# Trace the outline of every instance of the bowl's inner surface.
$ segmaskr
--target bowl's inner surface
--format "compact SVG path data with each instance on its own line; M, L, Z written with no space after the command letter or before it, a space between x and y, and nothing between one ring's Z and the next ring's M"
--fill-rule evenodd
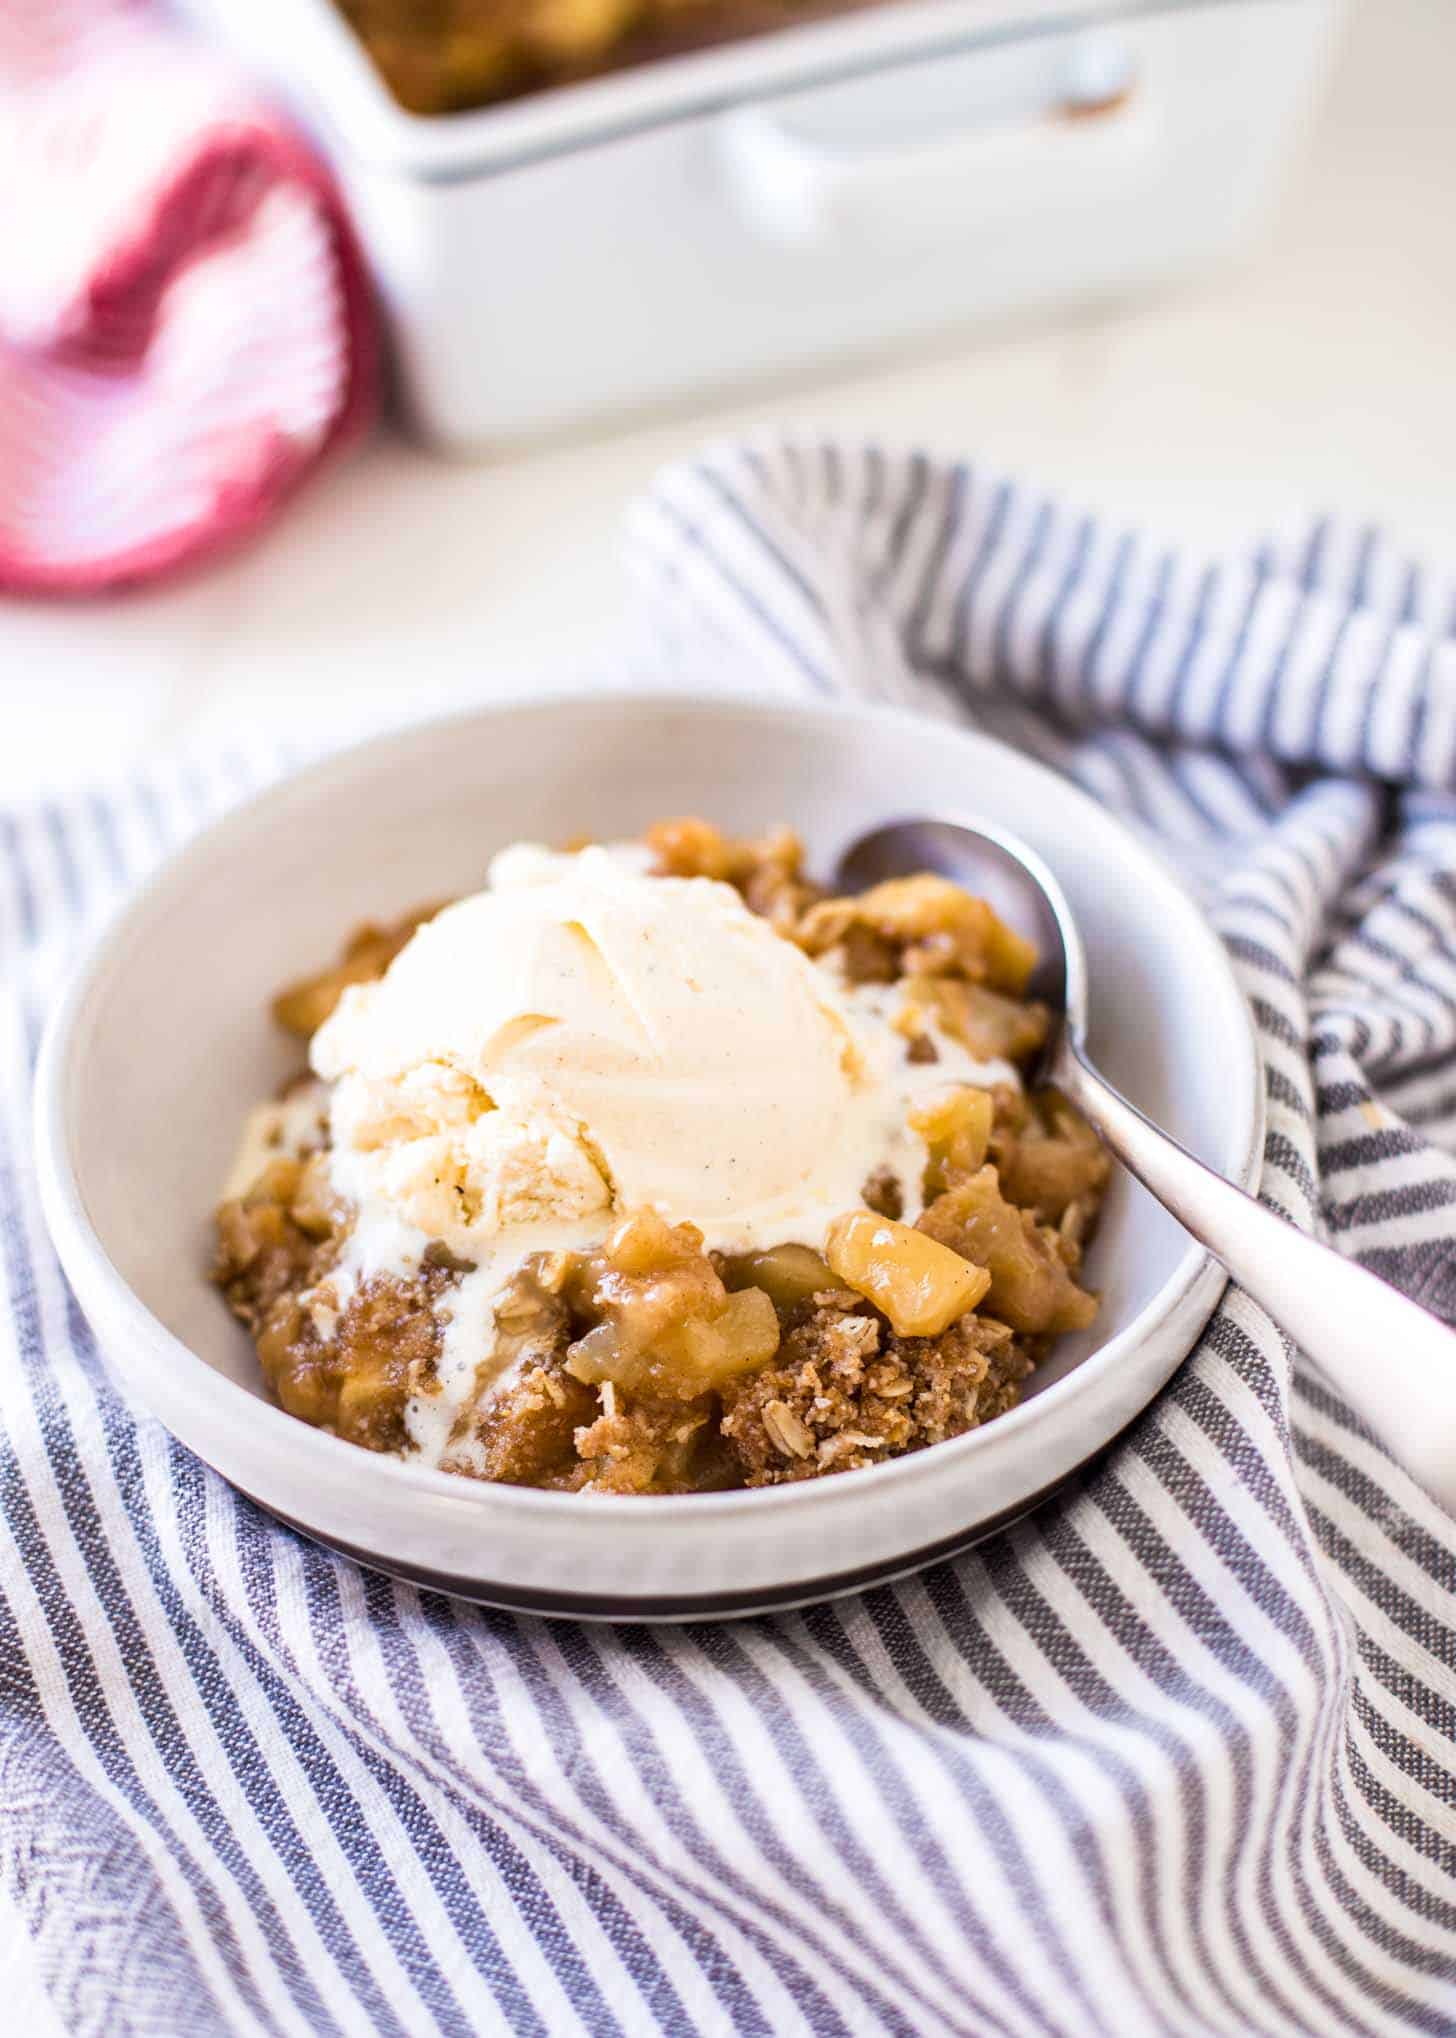
M661 815L695 811L738 831L786 820L802 831L821 869L867 825L916 811L998 819L1040 850L1062 881L1084 930L1092 970L1092 1046L1109 1074L1144 1110L1225 1173L1242 1171L1255 1117L1244 1015L1194 906L1097 807L1027 761L979 737L943 727L741 706L616 700L577 706L543 705L422 729L345 757L282 788L185 854L116 942L84 1001L63 1072L71 1159L88 1216L117 1271L159 1320L212 1367L261 1394L252 1348L206 1279L211 1214L245 1111L297 1063L268 1020L265 1003L278 984L323 962L357 921L479 886L489 854L512 839L630 835ZM1186 1235L1133 1184L1116 1179L1090 1267L1105 1303L1094 1331L1064 1342L1033 1385L1040 1392L1152 1301L1190 1250Z

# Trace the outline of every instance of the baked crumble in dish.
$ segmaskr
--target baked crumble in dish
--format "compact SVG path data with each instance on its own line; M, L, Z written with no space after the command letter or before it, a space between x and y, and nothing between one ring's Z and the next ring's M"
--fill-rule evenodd
M431 115L461 111L758 34L866 4L866 0L336 0L394 99L411 112Z
M1049 1019L1025 994L1035 954L983 901L928 873L833 897L805 877L801 844L789 830L737 841L701 820L667 820L635 842L557 852L520 844L496 857L484 892L354 933L335 966L280 993L273 1015L308 1048L308 1069L251 1117L217 1217L216 1281L254 1340L265 1379L285 1411L359 1445L471 1477L589 1493L658 1494L772 1485L870 1466L964 1433L1010 1408L1057 1336L1088 1327L1098 1305L1079 1277L1110 1169L1097 1137L1058 1092L1023 1085Z

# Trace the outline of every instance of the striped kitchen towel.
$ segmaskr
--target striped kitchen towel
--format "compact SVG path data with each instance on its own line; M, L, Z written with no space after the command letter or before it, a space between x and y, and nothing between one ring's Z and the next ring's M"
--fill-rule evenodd
M1456 1531L1238 1292L1230 1294L1171 1388L1114 1450L1028 1521L913 1581L801 1614L716 1628L600 1630L494 1615L388 1582L277 1528L127 1405L106 1375L42 1233L27 1151L28 1074L46 1004L83 919L250 776L239 763L154 772L110 793L0 823L0 1268L9 1312L0 1470L0 1872L64 2029L99 2034L543 2033L1002 2035L1456 2033ZM1266 1055L1269 1114L1265 1197L1456 1318L1456 589L1371 532L1319 524L1302 543L1209 562L1141 540L976 469L838 448L782 445L714 454L665 476L632 523L658 644L679 674L908 700L983 723L1048 758L1163 842L1200 885L1252 998Z

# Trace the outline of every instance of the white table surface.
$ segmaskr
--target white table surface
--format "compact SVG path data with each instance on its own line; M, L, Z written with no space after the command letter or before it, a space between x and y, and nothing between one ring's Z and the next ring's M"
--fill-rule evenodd
M206 743L259 720L352 730L426 706L608 672L626 601L617 558L621 506L659 466L708 436L787 422L977 454L1137 519L1220 543L1312 508L1348 508L1393 522L1440 557L1456 554L1456 44L1456 0L1356 0L1309 146L1265 243L1236 269L1152 303L980 339L913 359L476 468L441 464L387 430L317 483L259 545L176 588L83 605L0 602L0 801L115 772L161 745ZM34 2038L60 2030L39 1987L18 1915L0 1893L0 1986Z
M1456 552L1456 123L1450 116L1456 40L1454 0L1356 0L1307 149L1264 242L1234 268L1151 302L998 333L909 359L480 466L445 464L386 429L317 481L258 545L172 588L87 604L0 603L0 800L107 774L159 745L221 739L247 721L292 720L345 733L434 704L592 677L610 666L627 596L618 556L621 507L659 465L712 434L788 423L966 452L1038 477L1088 502L1198 538L1230 541L1307 508L1350 508L1394 522L1435 554Z

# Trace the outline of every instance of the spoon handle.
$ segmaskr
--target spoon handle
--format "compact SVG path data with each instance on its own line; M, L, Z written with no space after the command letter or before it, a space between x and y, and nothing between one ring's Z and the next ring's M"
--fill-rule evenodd
M1095 1070L1075 1043L1065 1040L1053 1073L1055 1082L1095 1127L1113 1153L1197 1240L1204 1244L1367 1422L1417 1481L1447 1509L1456 1512L1456 1333L1379 1278L1306 1234L1218 1175L1142 1115Z

